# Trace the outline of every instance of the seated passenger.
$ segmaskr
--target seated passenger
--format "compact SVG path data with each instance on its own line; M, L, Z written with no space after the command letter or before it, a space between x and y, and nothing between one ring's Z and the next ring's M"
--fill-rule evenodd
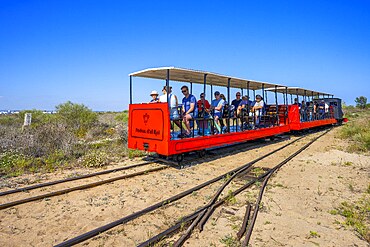
M326 101L325 103L325 107L324 105L325 111L325 117L328 118L329 118L329 105Z
M218 91L217 90L214 94L215 98L211 103L211 110L213 110L213 116L215 123L215 125L219 133L221 132L220 124L219 120L222 116L222 112L224 101L220 96L220 92Z
M242 93L238 92L236 94L236 99L233 100L231 104L233 107L234 105L234 110L231 112L229 113L231 113L230 116L234 116L235 115L235 111L238 109L239 105L242 100L241 98L241 94Z
M249 112L252 106L252 101L250 101L248 96L246 95L242 97L242 100L237 108L237 116L240 116L241 111L244 109L246 110L247 114L249 114Z
M316 100L315 102L314 100L313 106L314 120L317 120L318 118L318 111L319 105Z
M153 90L150 94L150 95L152 98L152 100L148 103L158 103L159 101L158 95L159 95L157 91Z
M166 103L167 101L167 91L169 91L170 105L170 120L173 120L176 125L180 128L181 128L181 126L179 120L180 116L177 109L178 105L178 100L176 96L177 95L172 94L172 87L169 87L169 90L167 90L167 86L164 86L162 90L163 95L160 96L158 102Z
M200 101L199 99L197 103L198 109L198 117L208 116L210 112L210 105L208 101L208 100L205 99L204 94L205 93L201 93L200 96Z
M223 106L223 110L220 121L221 129L222 127L223 132L227 132L226 131L224 120L226 121L226 126L228 126L228 120L227 120L229 116L229 103L228 103L224 94L220 94L220 97L223 101L224 99Z
M182 93L184 94L184 98L182 100L182 114L186 129L184 135L185 133L185 137L190 137L191 133L190 120L191 120L195 117L198 116L198 111L196 97L189 93L189 90L187 86L183 86L181 89Z
M255 117L255 121L256 125L259 125L260 116L263 114L264 104L264 103L263 99L261 95L256 95L256 100L254 105L251 110Z
M312 101L308 102L307 101L306 113L308 117L308 121L312 121L313 120L314 112L314 105Z
M318 106L318 110L319 118L322 119L324 118L325 110L325 104L324 100L321 100Z
M305 101L302 101L301 105L300 112L301 121L307 121L306 109L306 105Z
M205 97L204 93L201 93L200 96L200 101L199 99L197 103L198 111L198 118L203 118L208 119L209 117L210 109L210 105L208 101L208 100L205 99ZM208 120L198 120L197 124L199 129L199 134L202 135L205 130L208 129Z

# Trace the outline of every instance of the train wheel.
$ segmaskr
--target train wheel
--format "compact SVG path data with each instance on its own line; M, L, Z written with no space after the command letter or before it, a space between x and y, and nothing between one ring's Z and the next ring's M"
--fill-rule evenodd
M205 150L202 150L198 151L198 155L201 159L202 158L206 155L206 151Z
M177 154L175 158L176 160L179 164L183 161L184 157L184 155L182 154L178 154L178 156Z

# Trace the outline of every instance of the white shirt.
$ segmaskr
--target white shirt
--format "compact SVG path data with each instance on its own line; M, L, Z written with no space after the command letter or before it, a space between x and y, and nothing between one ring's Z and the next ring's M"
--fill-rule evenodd
M255 106L259 106L263 107L264 106L264 102L265 101L261 100L258 102L256 101L254 105Z
M171 108L175 108L176 106L176 99L175 95L171 94L170 95L170 106ZM159 98L159 101L162 102L167 102L167 94L163 94L165 95L161 95Z

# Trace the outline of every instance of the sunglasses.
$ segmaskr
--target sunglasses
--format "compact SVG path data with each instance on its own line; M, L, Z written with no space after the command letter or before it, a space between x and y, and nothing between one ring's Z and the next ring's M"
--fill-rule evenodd
M182 94L183 93L187 92L187 90L182 90Z
M202 95L199 97L204 98L204 96Z
M242 96L240 95L235 95L238 96Z

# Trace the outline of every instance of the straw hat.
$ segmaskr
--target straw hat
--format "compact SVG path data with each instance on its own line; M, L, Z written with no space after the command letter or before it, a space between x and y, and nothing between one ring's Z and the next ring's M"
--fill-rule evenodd
M152 90L154 91L151 91L150 96L155 95L159 95L157 91L156 90Z

